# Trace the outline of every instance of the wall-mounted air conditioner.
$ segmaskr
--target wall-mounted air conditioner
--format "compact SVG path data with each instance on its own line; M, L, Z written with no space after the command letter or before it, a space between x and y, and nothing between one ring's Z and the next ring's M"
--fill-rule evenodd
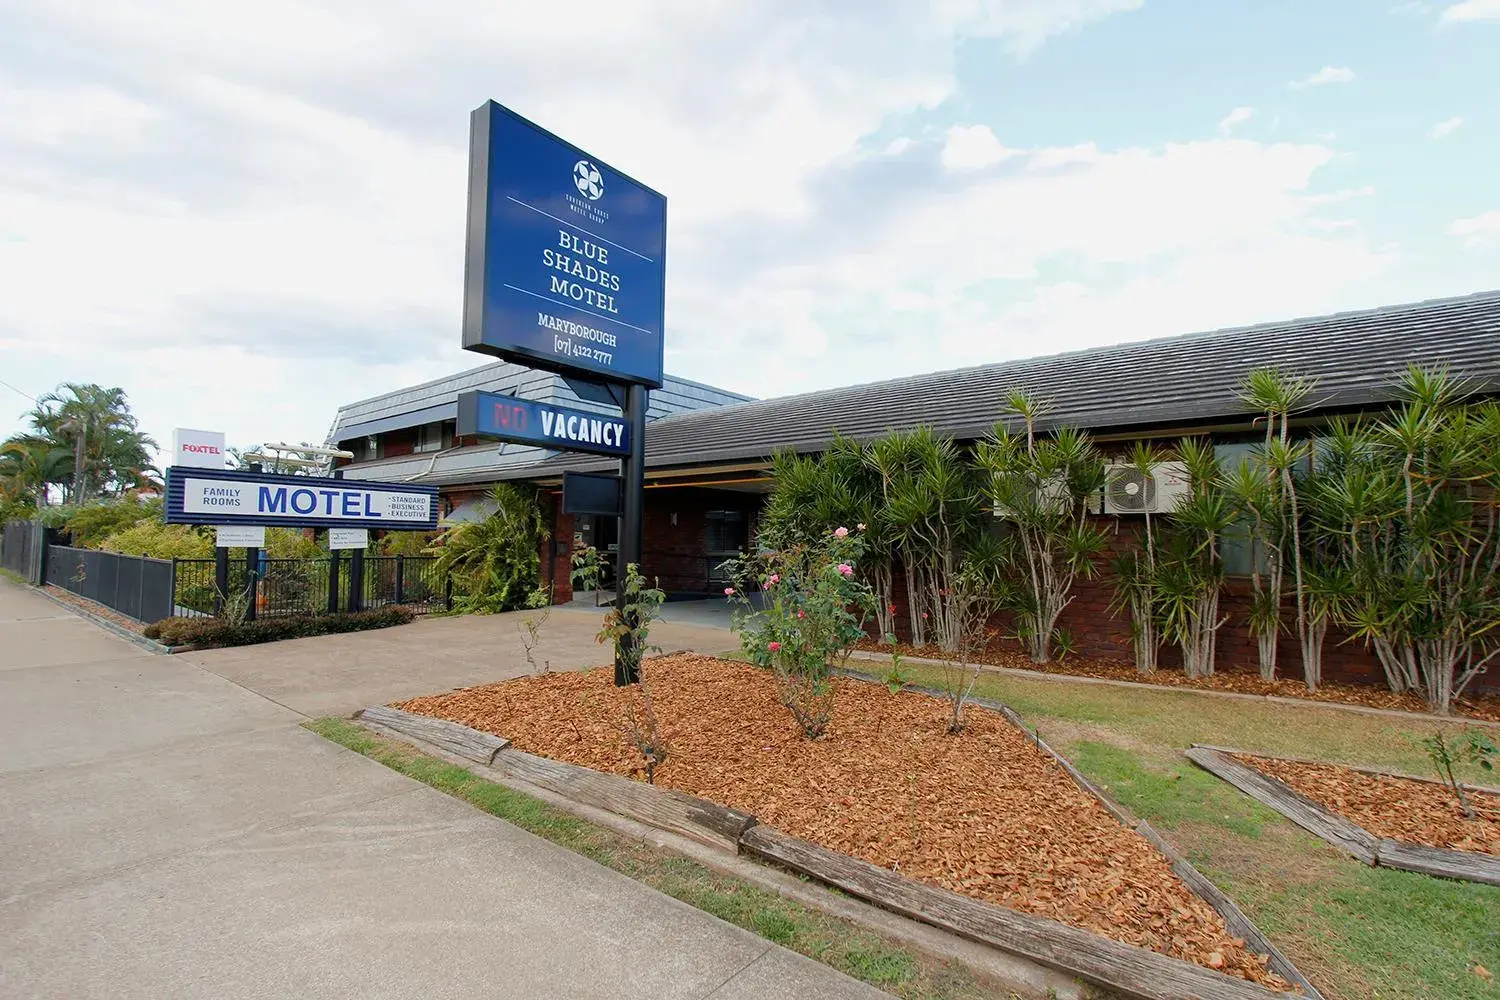
M1112 464L1106 466L1104 487L1101 495L1103 513L1117 515L1166 513L1176 509L1180 503L1190 495L1189 477L1185 464L1181 462L1160 462L1148 474L1131 464Z
M1070 502L1070 496L1067 479L1061 477L1053 477L1040 484L1038 489L1039 505L1048 510L1055 512L1065 510ZM1014 518L1014 511L1001 500L997 498L994 503L993 514L999 518Z

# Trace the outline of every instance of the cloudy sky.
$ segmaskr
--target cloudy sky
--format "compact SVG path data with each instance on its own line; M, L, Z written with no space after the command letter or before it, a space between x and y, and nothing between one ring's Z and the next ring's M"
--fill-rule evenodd
M744 0L737 2L298 0L0 0L0 379L34 396L67 379L123 386L159 440L178 425L227 430L232 442L323 438L337 404L483 363L459 349L468 111L491 97L665 193L669 199L668 371L760 396L1261 320L1500 287L1500 59L1500 1L1282 0ZM28 399L0 385L0 435L18 428Z

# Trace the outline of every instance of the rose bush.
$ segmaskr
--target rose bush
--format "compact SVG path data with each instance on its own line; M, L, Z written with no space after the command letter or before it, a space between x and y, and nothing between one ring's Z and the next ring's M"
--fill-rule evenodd
M864 623L874 608L873 593L854 571L866 547L861 533L841 526L813 542L796 543L746 556L727 564L736 585L725 590L730 601L738 605L732 619L748 659L775 672L780 698L805 736L814 740L825 732L832 713L831 665L842 666L857 641L865 635ZM757 603L752 595L762 595Z

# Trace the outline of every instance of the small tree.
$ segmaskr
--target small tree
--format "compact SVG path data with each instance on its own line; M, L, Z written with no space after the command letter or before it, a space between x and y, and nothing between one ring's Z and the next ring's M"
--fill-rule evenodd
M1094 575L1096 558L1106 546L1105 534L1087 518L1087 498L1103 486L1103 458L1084 432L1062 427L1047 437L1039 437L1035 426L1046 408L1019 390L1009 397L1008 410L1024 424L1024 435L1013 434L1001 424L978 447L978 457L998 513L1007 519L1014 541L1014 571L1020 580L1012 591L1019 633L1035 663L1049 662L1057 621L1071 601L1075 579Z
M944 688L950 708L949 734L961 733L965 725L964 710L982 671L979 656L988 645L988 622L995 609L994 586L978 568L969 565L954 581L954 589L949 599L949 625L955 632L952 659L944 658L942 669Z
M868 585L857 577L857 567L864 550L861 533L841 526L814 543L799 543L734 560L728 564L736 584L726 589L726 596L738 606L732 618L748 658L773 670L777 680L778 695L804 736L813 740L823 735L831 718L834 699L829 670L835 661L842 669L855 643L865 635L864 622L873 609L873 595ZM755 589L764 592L763 609L757 609L748 598Z
M669 739L665 736L654 708L650 689L645 671L639 671L634 691L626 692L622 723L622 729L642 758L648 783L653 784L656 771L667 760L670 750Z
M1488 735L1477 730L1467 728L1461 738L1450 741L1440 728L1432 736L1416 741L1427 753L1441 782L1454 796L1465 817L1473 818L1475 814L1462 783L1457 779L1454 768L1466 760L1488 772L1494 769L1493 759L1500 751Z
M624 578L617 582L625 599L623 605L614 606L606 613L602 628L595 638L598 643L612 642L617 666L621 668L626 683L633 684L639 681L641 664L648 651L660 652L659 647L649 645L649 634L653 625L660 617L660 608L665 600L665 594L661 589L647 586L637 564L631 563L626 566ZM621 683L618 673L616 683Z

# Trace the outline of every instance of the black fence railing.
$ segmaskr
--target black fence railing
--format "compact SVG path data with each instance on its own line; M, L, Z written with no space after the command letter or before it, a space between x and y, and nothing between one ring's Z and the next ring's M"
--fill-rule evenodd
M172 615L174 586L172 561L122 555L103 551L54 545L47 547L44 583L60 587L143 622L153 622Z
M345 552L321 559L260 559L256 564L253 611L247 609L247 617L272 618L315 613L334 613L403 604L420 613L451 607L451 591L445 575L437 570L434 556L365 557L357 571L355 558ZM202 616L217 614L227 603L232 609L244 605L251 590L249 569L243 559L229 561L227 579L221 586L216 577L215 559L180 559L175 561L176 573L174 600L177 615Z

